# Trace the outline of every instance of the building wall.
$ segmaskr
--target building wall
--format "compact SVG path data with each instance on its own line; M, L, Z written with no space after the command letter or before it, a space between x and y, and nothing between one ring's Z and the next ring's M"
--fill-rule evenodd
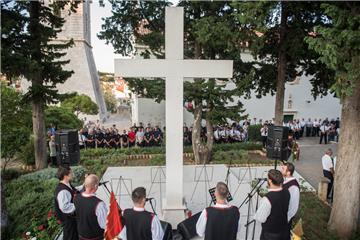
M333 118L340 117L341 113L341 107L339 99L330 94L322 98L318 97L315 101L311 94L311 88L310 77L304 76L300 76L296 81L286 84L284 104L284 114L293 114L295 119L302 118L319 118L323 119L327 117L330 119ZM139 98L138 97L137 102L132 108L133 114L132 122L135 123L143 122L145 124L150 123L164 126L165 122L165 101L162 101L160 104L151 99ZM244 104L245 114L248 114L251 119L256 118L266 120L270 120L274 118L275 100L275 94L273 97L269 94L260 98L256 98L255 94L251 94L251 99L245 99L242 97L234 97L235 101L239 100ZM193 120L193 115L184 109L184 121L188 126L192 124ZM252 61L252 56L248 53L242 53L242 57L244 61ZM227 86L228 90L234 87L234 83L229 83ZM289 106L289 99L293 103Z

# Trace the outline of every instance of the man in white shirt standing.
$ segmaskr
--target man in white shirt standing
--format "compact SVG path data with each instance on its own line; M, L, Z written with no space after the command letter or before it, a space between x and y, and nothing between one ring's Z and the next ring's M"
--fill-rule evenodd
M143 187L138 187L133 190L131 197L134 204L133 208L126 209L123 211L123 215L125 223L125 226L122 230L119 236L122 240L138 240L143 239L162 240L164 236L164 232L159 219L154 213L149 212L145 210L146 196L146 189Z
M266 148L266 145L268 133L268 128L267 124L264 124L262 128L260 130L261 136L263 147L264 148Z
M58 178L60 181L58 185L55 190L55 199L54 204L55 214L57 218L61 223L63 227L63 239L78 240L77 224L75 216L75 206L73 202L74 197L77 191L71 184L70 182L73 178L73 174L69 166L59 166L57 174Z
M229 205L226 200L229 193L228 188L226 184L222 182L218 182L215 190L216 204L213 206L207 208L202 211L196 224L196 231L199 236L205 239L220 240L226 239L227 240L236 240L237 232L239 231L240 223L240 213L238 207Z
M290 193L287 189L283 189L282 185L284 180L282 174L279 170L272 169L268 171L268 177L267 179L269 187L269 191L262 199L259 207L255 214L254 219L262 224L262 229L261 233L260 240L271 240L269 239L283 240L288 239L288 236L290 236L289 230L288 219L289 214L288 213L290 197Z
M95 174L91 174L86 177L84 185L86 191L76 195L74 199L74 204L76 209L77 223L77 228L80 240L85 240L89 239L96 240L100 240L104 239L104 231L106 227L106 219L108 211L106 206L104 202L100 199L96 197L96 192L98 188L99 184L99 179Z
M299 207L300 193L300 186L297 180L293 175L295 168L293 164L288 162L282 166L281 171L284 178L283 189L287 189L289 191L290 195L290 199L288 212L289 232L289 234L292 226L292 224L293 220L297 212ZM289 238L290 240L290 234L289 236L288 240Z
M326 150L325 154L322 158L323 175L330 180L330 184L329 182L327 192L327 197L330 202L332 202L333 196L333 185L335 172L334 168L334 164L331 156L333 155L332 148L331 150L330 148Z
M327 140L329 128L327 124L328 123L323 123L320 128L320 139L319 144L322 144L322 140L324 139L324 143L327 144Z

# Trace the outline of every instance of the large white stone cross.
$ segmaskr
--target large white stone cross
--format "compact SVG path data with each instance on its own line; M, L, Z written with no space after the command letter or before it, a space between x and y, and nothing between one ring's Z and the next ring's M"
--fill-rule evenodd
M165 78L166 92L165 98L166 103L166 190L164 208L164 219L169 222L175 227L178 223L184 219L183 192L183 84L184 78L231 78L233 71L233 61L229 60L183 60L183 32L184 26L183 11L183 7L167 7L165 14L165 59L141 59L137 60L115 59L115 76L130 77L154 77Z

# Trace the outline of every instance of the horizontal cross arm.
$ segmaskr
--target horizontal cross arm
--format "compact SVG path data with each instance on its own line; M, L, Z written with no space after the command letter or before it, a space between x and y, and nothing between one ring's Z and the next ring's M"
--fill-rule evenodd
M115 59L115 76L128 77L166 77L205 78L232 78L233 70L233 60L181 60L159 59Z

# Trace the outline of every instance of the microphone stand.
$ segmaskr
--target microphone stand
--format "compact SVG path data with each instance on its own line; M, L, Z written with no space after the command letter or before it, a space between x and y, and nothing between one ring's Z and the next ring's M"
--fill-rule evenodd
M230 170L232 163L232 159L230 159L229 162L226 175L225 181L227 186L230 186L228 184L229 180Z
M150 199L149 202L151 206L152 210L155 215L157 215L157 214L152 203L152 199Z
M263 179L258 179L258 181L254 187L252 189L248 195L241 204L240 203L239 209L246 203L248 204L248 208L247 219L245 226L246 227L246 231L245 240L249 239L248 238L248 228L250 224L254 223L255 226L255 220L249 221L250 211L250 205L252 197L257 193L258 193L262 185L264 184L265 180ZM253 238L254 236L254 231L253 233ZM255 205L258 206L258 205L259 204Z

